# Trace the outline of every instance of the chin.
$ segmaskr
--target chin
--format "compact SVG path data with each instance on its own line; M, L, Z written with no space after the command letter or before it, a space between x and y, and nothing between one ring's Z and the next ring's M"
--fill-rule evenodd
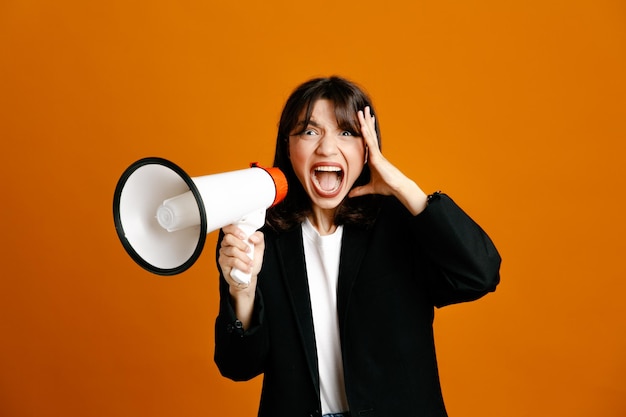
M346 193L342 193L333 197L325 197L317 196L313 199L311 199L313 205L321 209L326 210L333 210L337 208L342 202L346 197Z

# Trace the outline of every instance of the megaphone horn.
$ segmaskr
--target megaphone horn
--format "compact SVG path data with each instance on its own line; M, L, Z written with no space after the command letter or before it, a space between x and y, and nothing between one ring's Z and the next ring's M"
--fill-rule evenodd
M282 201L287 194L287 181L283 173L277 168L263 168L254 163L247 169L192 178L173 162L156 157L137 160L123 172L116 186L113 203L113 213L116 230L123 247L135 262L148 271L160 275L174 275L183 272L193 265L202 252L208 233L230 224L237 224L248 237L264 225L266 209ZM250 275L234 269L230 275L240 283L249 283Z

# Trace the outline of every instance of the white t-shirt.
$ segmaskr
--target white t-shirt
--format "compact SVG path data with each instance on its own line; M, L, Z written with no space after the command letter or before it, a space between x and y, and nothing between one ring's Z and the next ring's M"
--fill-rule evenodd
M305 257L311 303L318 360L322 414L337 413L348 411L348 405L345 391L343 367L338 323L337 304L337 287L342 234L344 229L340 225L332 235L320 236L308 219L302 225Z

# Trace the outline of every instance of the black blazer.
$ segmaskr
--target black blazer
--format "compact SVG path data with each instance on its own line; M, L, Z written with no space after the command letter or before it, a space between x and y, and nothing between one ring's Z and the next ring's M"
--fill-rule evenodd
M345 225L340 260L337 303L347 398L352 416L446 416L439 380L433 337L434 307L476 299L495 289L499 281L500 256L488 236L448 197L441 193L419 216L412 216L395 198L385 197L375 223L368 228ZM222 375L235 380L247 380L264 373L259 416L277 417L320 416L319 386L315 340L305 264L301 228L297 228L281 234L264 228L266 246L263 266L258 278L253 324L245 332L238 326L230 301L227 284L220 278L221 304L215 327L215 360Z

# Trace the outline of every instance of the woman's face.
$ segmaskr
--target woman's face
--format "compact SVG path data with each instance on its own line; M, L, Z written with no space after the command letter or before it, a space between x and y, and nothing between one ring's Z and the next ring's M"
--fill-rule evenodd
M294 171L310 198L314 209L319 208L324 210L335 209L346 196L361 173L364 165L365 153L364 145L360 132L349 132L341 129L338 125L334 110L334 103L325 99L321 99L315 102L308 126L304 126L304 114L289 138L289 146L290 158Z

